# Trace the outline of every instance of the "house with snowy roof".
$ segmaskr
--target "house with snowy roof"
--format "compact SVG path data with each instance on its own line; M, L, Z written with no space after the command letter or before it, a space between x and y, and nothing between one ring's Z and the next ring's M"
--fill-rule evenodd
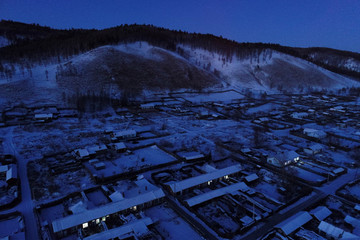
M310 213L313 217L319 221L323 221L324 220L333 213L326 207L324 206L320 206L316 207L317 208L311 210Z
M117 143L113 143L112 146L117 152L122 152L126 151L127 147L126 146L123 142L115 142Z
M327 135L324 131L315 129L308 128L304 128L303 130L303 134L308 135L306 136L312 137L318 139L322 139L326 137Z
M279 167L283 167L289 165L289 164L298 162L300 160L300 156L294 151L283 151L267 158L267 163L274 166Z
M9 185L16 185L18 181L18 176L17 169L15 164L11 164L6 172L6 183Z
M163 190L151 184L145 180L141 181L140 180L136 182L139 189L134 189L137 194L127 194L128 197L113 196L112 198L113 202L90 209L83 209L80 204L74 208L74 214L53 220L51 224L51 229L57 238L62 238L78 232L78 230L90 228L94 226L102 225L102 222L106 222L107 219L112 216L117 216L124 213L135 212L148 207L161 203L165 195Z
M304 211L300 211L291 217L276 225L275 228L277 229L285 235L287 236L291 234L304 225L309 222L312 218L311 216L308 212Z
M197 176L185 179L181 181L173 182L173 181L165 184L165 187L169 189L169 191L173 194L182 194L182 192L202 185L211 185L213 181L218 181L223 179L227 179L230 177L229 176L238 174L242 169L241 165L237 163L237 165L230 166L222 169L218 169L214 171Z
M87 149L83 148L85 149L78 149L74 150L73 155L74 153L75 157L82 160L83 159L87 159L91 156L90 155Z
M304 148L304 152L311 155L314 155L321 152L323 150L323 146L320 144L314 144L306 148Z
M318 226L319 231L323 233L327 238L338 239L359 239L360 237L344 230L322 220Z
M52 113L38 113L40 114L35 114L34 116L34 120L40 122L46 122L52 120L54 116L53 115Z
M123 130L125 131L120 131L111 133L111 137L117 139L123 139L132 138L136 137L136 133L137 134L135 130Z

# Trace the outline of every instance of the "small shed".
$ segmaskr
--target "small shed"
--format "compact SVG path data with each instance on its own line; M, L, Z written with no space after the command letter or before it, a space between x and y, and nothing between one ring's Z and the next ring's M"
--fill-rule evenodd
M6 181L8 185L14 185L16 184L18 179L17 176L17 171L16 166L12 164L9 168L6 173Z

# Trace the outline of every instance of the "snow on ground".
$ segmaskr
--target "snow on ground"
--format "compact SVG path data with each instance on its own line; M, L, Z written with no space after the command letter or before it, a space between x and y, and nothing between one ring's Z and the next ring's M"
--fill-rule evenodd
M3 47L10 45L11 43L8 39L2 36L0 36L0 48Z
M21 217L16 217L6 220L0 221L0 237L5 237L14 233L19 232L21 229L19 225L20 223ZM3 238L5 239L7 238Z
M195 93L177 94L173 96L178 97L180 97L186 99L186 100L194 103L211 102L220 102L229 103L235 100L239 99L243 99L244 97L243 95L233 90L229 90L231 91L220 92L206 93Z
M259 72L257 70L273 66L276 61L285 62L305 71L317 71L332 79L335 88L349 87L354 86L360 86L360 83L337 74L331 72L302 59L272 50L266 50L260 53L258 57L248 57L243 59L239 59L235 56L226 57L216 53L210 52L206 50L197 48L195 49L186 45L179 45L179 47L183 48L189 57L189 59L192 63L209 70L210 71L214 71L215 69L221 73L221 77L232 86L239 89L246 88L250 88L254 90L276 91L270 89L262 79L265 79L269 77L267 70Z
M130 154L125 154L118 158L114 160L110 161L102 161L105 165L105 169L96 170L90 163L84 163L87 167L92 173L102 177L106 177L127 172L133 169L137 170L146 167L158 165L172 162L177 160L174 157L158 148L155 144L152 146L135 150Z
M295 170L295 172L294 174L298 177L308 181L320 182L324 180L325 180L325 178L319 175L312 172L307 171L301 168L294 166L289 167Z
M266 104L255 107L250 108L247 110L247 114L252 114L260 112L270 112L274 114L275 113L274 110L276 110L280 107L281 107L280 105L273 103L266 103Z
M203 239L191 226L180 217L170 208L164 206L163 204L159 206L154 207L145 210L145 214L150 217L156 222L156 220L160 221L154 225L156 229L165 239L174 240L179 240L190 239L199 240Z

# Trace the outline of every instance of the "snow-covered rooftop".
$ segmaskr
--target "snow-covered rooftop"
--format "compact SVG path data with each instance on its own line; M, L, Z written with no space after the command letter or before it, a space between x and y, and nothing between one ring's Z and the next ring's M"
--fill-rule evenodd
M103 205L97 208L88 210L78 214L70 215L61 219L57 219L52 222L52 226L54 233L59 232L66 229L77 226L83 223L96 219L131 208L131 207L139 205L161 198L165 196L164 192L158 188L159 189L142 194L132 198L127 198L117 202L110 203L106 205Z
M245 191L248 189L249 189L247 185L245 183L241 182L234 184L221 188L211 191L205 193L191 198L184 201L189 205L187 206L192 207L212 199L228 194L230 194L239 190L241 191Z
M178 182L166 184L171 188L172 192L176 193L184 190L207 182L216 179L223 177L227 175L233 174L238 172L241 171L241 166L242 165L239 164L217 170L210 173L203 174L198 176L186 179Z
M320 231L325 232L327 235L337 239L359 239L359 236L354 235L351 233L347 232L340 228L334 226L324 221L321 221L318 227Z
M326 218L331 215L332 212L326 207L324 206L319 206L316 208L311 210L310 213L313 216L320 221L324 220Z
M254 174L251 174L246 177L245 178L245 179L248 183L256 180L259 178L256 173L252 173Z
M296 214L282 222L275 226L275 228L281 229L287 236L308 222L312 219L311 215L307 212L305 211L301 211Z
M147 233L149 231L148 230L147 226L153 223L151 219L152 218L146 217L134 222L131 222L120 227L105 231L92 235L88 237L84 238L84 240L97 240L114 239L118 237L129 233L133 233L137 236L140 236Z

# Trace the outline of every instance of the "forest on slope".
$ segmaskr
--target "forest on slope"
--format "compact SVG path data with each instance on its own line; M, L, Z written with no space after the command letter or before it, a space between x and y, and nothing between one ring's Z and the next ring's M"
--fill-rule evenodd
M351 77L360 81L360 54L352 52L338 50L326 48L298 48L282 46L278 44L262 43L239 43L235 41L226 39L221 36L216 36L209 34L190 33L183 31L171 30L151 25L126 24L111 28L101 30L89 29L80 29L58 30L40 26L36 24L28 24L2 20L0 23L0 35L8 39L11 43L10 45L0 48L0 72L5 72L10 73L14 70L6 63L20 63L28 60L39 63L63 59L94 49L101 46L142 41L147 42L152 45L176 52L186 58L187 58L185 51L178 45L187 45L193 48L199 48L222 55L225 61L231 61L233 55L240 59L259 56L265 49L270 49L303 59L333 72Z

